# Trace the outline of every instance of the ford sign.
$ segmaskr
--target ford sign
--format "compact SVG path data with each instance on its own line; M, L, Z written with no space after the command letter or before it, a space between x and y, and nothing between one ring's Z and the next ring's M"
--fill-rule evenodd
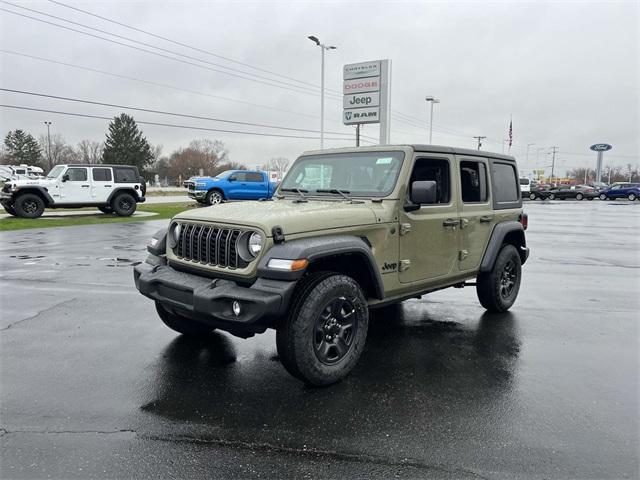
M591 151L602 152L607 151L612 149L612 146L608 144L602 143L598 143L600 144L595 144L590 147Z

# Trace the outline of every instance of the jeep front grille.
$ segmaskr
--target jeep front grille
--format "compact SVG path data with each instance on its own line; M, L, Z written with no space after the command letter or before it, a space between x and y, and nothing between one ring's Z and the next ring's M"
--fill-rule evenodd
M237 240L244 231L235 229L224 228L217 226L211 226L191 224L183 224L179 240L173 251L178 258L209 265L233 269L246 267L248 263L239 256L237 249Z

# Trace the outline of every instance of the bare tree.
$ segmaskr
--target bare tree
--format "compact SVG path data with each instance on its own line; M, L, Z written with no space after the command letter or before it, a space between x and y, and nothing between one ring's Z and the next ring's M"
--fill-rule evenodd
M103 143L95 141L87 140L83 140L77 144L77 154L79 159L82 163L95 164L100 163L102 157Z
M286 172L288 168L290 163L288 159L283 157L276 157L271 159L265 164L261 168L267 171L273 171L278 173L278 178L282 178Z
M205 139L191 141L188 148L180 149L172 153L169 159L168 174L171 178L186 177L200 174L201 170L204 175L214 175L220 171L218 167L224 163L228 163L228 153L223 143L219 141L213 141Z
M80 157L71 145L67 144L62 135L58 134L51 135L50 154L49 158L49 153L48 140L46 135L40 135L39 142L43 152L46 152L45 157L47 157L46 162L49 170L54 166L60 164L68 164L77 163L80 161Z

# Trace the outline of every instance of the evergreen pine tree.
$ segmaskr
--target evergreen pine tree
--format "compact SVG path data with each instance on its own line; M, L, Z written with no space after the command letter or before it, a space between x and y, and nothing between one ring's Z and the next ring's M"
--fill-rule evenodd
M128 115L123 113L112 120L109 125L109 130L106 136L102 158L102 163L109 164L136 165L141 172L152 162L153 156L150 146L146 139L138 128L134 118Z
M38 165L41 160L41 151L40 146L32 135L22 130L18 129L14 131L9 131L4 140L8 155L11 160L19 164L28 164L34 166Z

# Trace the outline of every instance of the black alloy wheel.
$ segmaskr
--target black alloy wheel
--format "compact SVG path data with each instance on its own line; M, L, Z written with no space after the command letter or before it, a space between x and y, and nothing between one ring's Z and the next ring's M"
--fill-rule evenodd
M353 345L358 326L356 319L355 308L351 302L344 297L341 296L330 301L318 316L316 320L313 334L314 350L317 357L323 364L332 365L338 362L345 357Z

